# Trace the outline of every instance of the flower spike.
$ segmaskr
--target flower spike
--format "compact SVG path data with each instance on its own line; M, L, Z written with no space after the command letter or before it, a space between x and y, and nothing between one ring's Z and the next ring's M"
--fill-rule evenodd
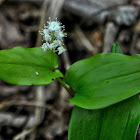
M68 34L64 33L65 28L64 24L62 27L62 23L58 21L57 21L57 17L56 20L56 21L51 21L50 17L49 16L49 21L47 21L48 25L46 26L44 23L44 30L43 28L41 32L40 30L40 34L43 36L43 40L46 42L44 44L43 42L42 49L45 51L49 49L53 50L54 52L58 52L58 55L62 54L62 53L67 50L63 47L63 37L67 37L67 35Z

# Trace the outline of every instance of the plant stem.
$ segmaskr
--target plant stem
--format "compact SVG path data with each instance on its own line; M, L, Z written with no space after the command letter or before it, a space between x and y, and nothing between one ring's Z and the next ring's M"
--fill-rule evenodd
M73 97L73 95L71 91L70 90L63 81L59 78L57 78L57 79L61 85L65 88L70 95L71 96Z
M54 52L52 55L52 63L54 67ZM55 30L52 35L52 44L54 40L54 36ZM53 48L52 50L54 51Z
M52 35L52 44L54 40L54 36L55 30Z

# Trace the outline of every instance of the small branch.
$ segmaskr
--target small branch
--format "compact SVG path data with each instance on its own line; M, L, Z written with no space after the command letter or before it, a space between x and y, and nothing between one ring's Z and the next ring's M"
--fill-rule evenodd
M57 19L55 18L57 17L59 19L61 12L61 10L63 6L63 4L65 0L51 0L47 15L49 17L53 20Z
M57 78L57 79L61 85L65 88L70 95L72 98L73 96L73 95L71 91L66 85L60 78Z
M68 70L71 64L68 52L68 50L66 51L61 55L63 63L64 63L64 67L66 71ZM65 48L67 48L65 44L64 47Z
M50 0L44 0L43 5L42 3L41 13L40 22L39 20L40 23L39 24L38 31L41 31L43 27L43 26L46 22L47 18L46 19L47 8L49 1ZM35 46L40 46L42 43L42 38L39 32L38 32L37 36L37 40Z
M117 35L119 28L119 27L112 22L108 22L106 26L105 35L104 36L104 40L103 53L106 53L111 51L111 48L112 46L115 41L115 39Z
M95 47L93 46L89 40L78 26L76 26L76 28L75 32L82 45L87 49L87 51L93 54L94 54Z
M29 135L32 131L35 131L33 130L37 127L35 126L32 127L28 129L25 129L20 133L13 138L13 140L20 140L20 139L24 140L28 134Z

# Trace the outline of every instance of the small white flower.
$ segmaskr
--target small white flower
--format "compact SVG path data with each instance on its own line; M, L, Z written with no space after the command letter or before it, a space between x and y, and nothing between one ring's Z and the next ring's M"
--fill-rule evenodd
M62 41L58 40L55 40L53 41L54 45L55 48L59 46L59 47L62 46L63 46L63 45Z
M55 47L54 43L50 43L49 45L49 49L54 50L55 50L56 47Z
M47 43L49 41L50 42L52 38L49 34L45 34L44 37L44 39Z
M58 55L62 54L65 50L66 51L67 50L63 47L58 47Z
M43 31L42 31L44 35L46 34L50 34L49 33L47 29L43 29Z
M49 25L45 27L47 27L49 32L59 31L64 27L59 25L62 23L55 21L51 21L53 22L49 21L48 24Z
M43 43L42 48L45 52L47 49L48 48L46 43Z
M67 34L62 32L62 31L57 32L59 31L55 32L55 37L58 39L62 40L64 36L65 38Z

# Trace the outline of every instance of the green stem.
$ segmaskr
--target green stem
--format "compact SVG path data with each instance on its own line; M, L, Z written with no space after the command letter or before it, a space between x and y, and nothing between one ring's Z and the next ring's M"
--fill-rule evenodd
M52 56L52 62L54 68L54 52ZM52 34L52 44L54 40L54 36L55 30ZM53 52L53 49L52 50Z
M55 30L52 34L52 44L54 40L54 36Z
M57 78L57 79L61 85L65 88L70 95L71 96L73 97L73 95L71 91L70 90L63 81L59 78Z
M63 81L59 78L57 78L57 79L61 85L65 88L70 95L71 96L73 97L73 95L71 91L70 90ZM54 40L54 36L55 30L52 35L52 44Z

